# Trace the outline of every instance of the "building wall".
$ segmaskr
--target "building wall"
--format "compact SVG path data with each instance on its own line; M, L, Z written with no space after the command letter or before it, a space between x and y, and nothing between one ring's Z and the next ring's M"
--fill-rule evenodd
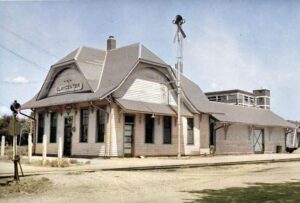
M254 154L253 145L253 132L250 126L244 125L239 125L235 124L229 126L226 137L225 134L224 128L218 129L216 135L216 154ZM264 138L265 148L264 153L276 153L276 146L278 145L282 146L283 151L285 148L285 133L283 128L268 128L264 127Z
M250 134L249 135L249 130L247 125L230 125L228 129L226 137L225 135L224 128L218 129L216 133L216 154L248 154L248 153L252 154L253 152L253 140L252 142L253 137L250 132Z
M111 118L112 123L111 130L112 128L111 141L111 152L110 156L123 156L123 137L124 119L124 115L121 113L119 112L121 111L116 104L113 104L112 106L111 113L112 117Z
M74 110L69 114L73 117L73 125L75 128L72 139L72 155L83 156L105 156L105 148L110 146L109 156L123 156L123 139L124 117L124 112L122 113L117 105L112 105L110 109L109 105L106 111L111 113L106 126L105 139L105 143L96 143L96 109L90 110L89 119L89 134L87 143L79 143L80 125L80 110L76 114ZM155 115L155 129L154 144L145 144L145 131L144 114L135 114L134 149L134 156L150 156L177 155L177 122L176 117L172 117L172 144L163 144L163 116L159 115ZM225 138L224 128L217 130L216 137L216 154L253 154L253 136L251 132L251 127L244 125L235 125L230 126ZM184 155L190 155L209 154L209 115L203 114L194 116L194 145L187 145L187 118L183 116L182 121L181 153ZM283 128L264 128L264 133L265 153L272 153L276 152L276 146L282 146L283 151L285 148L285 132ZM59 137L62 137L62 142L64 142L64 119L67 115L65 111L63 114L58 113L57 138L57 143L50 143L50 122L51 114L45 115L45 126L44 131L47 136L47 154L57 154ZM42 143L36 144L36 153L42 154Z
M160 103L167 104L176 105L176 95L170 82L167 76L166 70L159 68L157 69L153 67L144 67L141 65L135 69L118 90L113 93L113 97L117 98L121 98L130 100L146 102L155 103Z
M92 111L91 107L89 110L89 115L88 136L88 142L84 143L80 142L80 112L79 110L75 117L76 123L76 130L73 134L72 141L72 150L71 154L73 155L98 156L104 156L105 148L105 143L97 143L96 140L96 120L97 110L95 109Z
M73 131L72 138L72 144L71 155L98 156L104 156L105 152L105 143L95 143L96 135L96 110L92 111L90 108L89 120L88 139L88 143L83 143L79 142L80 130L80 109L76 114L74 110L70 111L72 112L68 115L73 116L73 127L75 127L75 131ZM50 114L45 116L45 128L44 132L47 136L47 154L58 154L58 141L60 136L62 139L62 147L64 142L64 119L68 116L66 112L58 113L57 128L57 139L56 143L49 143L50 137ZM36 143L36 153L41 155L43 146L42 143Z
M173 105L177 105L176 104L175 100L172 94L170 94L170 91L166 85L155 82L145 80L137 78L129 88L125 94L122 98L124 99L138 101L144 102L146 101L150 103L161 103Z
M159 115L155 115L155 129L154 142L153 144L145 143L145 118L144 114L136 114L135 117L134 148L134 156L154 156L173 155L177 155L178 151L177 122L176 117L172 117L172 133L171 144L163 144L163 116ZM185 117L182 118L181 149L181 155L199 155L200 141L199 117L197 115L194 119L194 145L187 145L187 118Z
M285 139L285 132L284 128L265 128L265 153L272 153L276 152L276 146L281 146L283 151L285 151L285 144L286 146Z
M114 98L122 98L128 100L138 101L162 104L167 104L176 105L176 101L175 94L170 84L168 79L161 69L157 69L148 67L140 67L135 70L118 90L113 93ZM163 144L163 115L155 115L155 129L154 142L153 144L145 143L145 125L144 121L145 117L144 114L135 114L135 127L134 138L135 146L134 153L135 156L146 155L154 156L155 155L177 155L177 126L175 117L172 118L172 144ZM194 126L194 137L194 145L186 145L187 133L187 121L185 117L182 118L181 149L181 154L199 154L200 142L199 117L196 115ZM120 126L115 129L119 129L116 137L119 138L118 144L123 154L123 127L124 123L120 122ZM116 124L118 125L118 119L115 120ZM121 115L115 115L116 118ZM122 115L122 119L124 119L124 115Z
M59 74L54 81L51 88L50 88L47 96L52 96L60 94L62 94L69 91L74 92L83 92L88 91L91 89L87 82L79 71L74 67L71 67L64 70L60 73ZM74 88L73 85L77 85L77 88ZM70 88L66 90L62 90L65 88Z
M201 118L200 127L200 154L208 154L210 153L209 146L210 131L209 126L209 115L205 114L203 114L199 117Z
M154 142L153 144L145 143L145 118L144 114L136 114L135 119L134 144L134 155L137 156L143 156L148 155L146 156L163 155L176 155L177 153L177 127L174 125L176 121L174 117L172 117L172 134L171 143L173 144L163 144L163 117L159 115L155 116L155 122Z
M194 135L194 144L187 144L187 118L185 117L182 118L183 128L183 136L184 150L185 148L184 154L187 155L199 155L200 153L200 115L195 115L194 118L194 129L193 127Z

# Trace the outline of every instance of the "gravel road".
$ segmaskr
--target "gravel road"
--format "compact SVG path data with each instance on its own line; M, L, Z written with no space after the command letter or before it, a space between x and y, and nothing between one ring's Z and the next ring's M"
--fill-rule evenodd
M78 173L36 176L35 178L47 177L53 183L50 189L43 193L35 194L17 194L12 197L0 199L0 202L29 202L44 203L51 202L55 203L62 202L74 203L91 202L116 202L120 203L145 202L191 202L194 198L193 194L189 192L194 190L213 189L221 189L231 187L246 187L252 183L278 183L292 181L300 181L300 162L289 162L285 163L278 163L251 165L212 167L171 170L143 171L126 172L122 171L109 171L89 173Z

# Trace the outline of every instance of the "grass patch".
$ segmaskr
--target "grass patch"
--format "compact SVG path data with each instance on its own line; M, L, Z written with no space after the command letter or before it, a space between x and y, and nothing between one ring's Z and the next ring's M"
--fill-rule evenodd
M90 161L82 162L79 161L75 159L62 158L59 162L57 158L53 159L47 159L45 163L45 165L43 165L43 161L40 159L33 159L29 164L28 158L22 158L21 160L21 164L26 164L36 166L54 167L62 168L76 166L80 166L90 164Z
M35 194L44 192L51 187L52 183L51 182L48 178L42 177L42 178L35 179L37 178L25 178L20 180L20 182L11 182L7 185L3 186L5 185L0 186L0 198L9 197L24 194Z
M45 165L43 165L43 161L41 160L33 160L29 163L27 159L23 159L22 162L22 163L31 165L36 166L54 167L59 167L63 168L73 166L78 164L71 163L68 159L63 159L60 161L59 161L56 159L50 160L46 160Z
M13 147L11 146L6 146L5 149L5 155L6 159L10 160L13 159ZM19 147L18 145L17 150L17 154L21 156L27 156L28 154L28 146L21 146Z
M192 194L196 196L196 199L190 199L185 202L196 203L200 202L203 203L241 203L239 202L248 203L268 203L290 202L291 203L300 202L300 182L288 182L286 183L278 183L274 184L262 183L257 183L248 187L235 187L218 190L212 190L190 191L184 191Z

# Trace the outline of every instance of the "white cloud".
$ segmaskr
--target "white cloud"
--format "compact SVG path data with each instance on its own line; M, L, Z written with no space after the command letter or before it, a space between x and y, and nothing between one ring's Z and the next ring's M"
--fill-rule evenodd
M11 83L21 84L25 84L29 83L29 80L26 78L22 76L18 76L14 78L8 78L4 81Z

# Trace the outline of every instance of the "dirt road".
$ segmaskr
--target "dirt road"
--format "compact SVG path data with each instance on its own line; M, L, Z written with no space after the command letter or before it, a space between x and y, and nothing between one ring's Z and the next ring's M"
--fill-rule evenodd
M110 171L90 173L85 173L49 175L38 176L34 178L47 177L52 182L52 186L46 192L38 194L21 194L1 199L0 202L34 202L38 203L43 202L66 202L70 203L85 202L144 202L192 202L196 197L191 191L207 189L219 189L231 187L246 187L253 183L277 183L295 181L300 182L300 162L291 162L289 163L279 163L252 165L213 167L196 168L173 170L149 171L122 172L116 171Z

